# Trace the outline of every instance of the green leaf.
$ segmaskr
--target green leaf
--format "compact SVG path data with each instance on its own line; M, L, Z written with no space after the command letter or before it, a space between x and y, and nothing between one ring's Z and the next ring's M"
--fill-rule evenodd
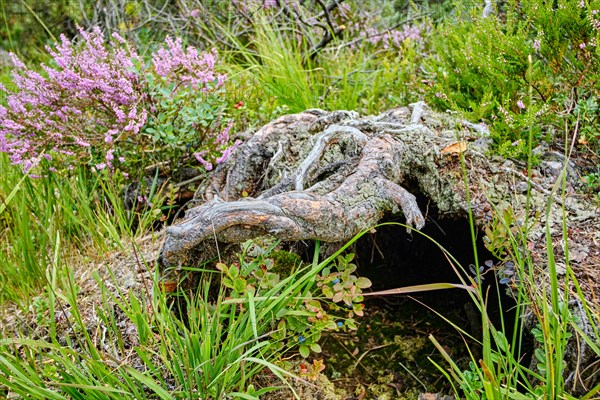
M228 288L233 289L234 287L233 281L229 278L228 279L227 277L222 280L223 285Z
M329 322L328 320L326 324L325 325L325 329L330 330L335 330L337 329L337 325L335 321L331 320Z
M536 359L540 362L545 362L546 360L546 354L543 349L539 348L536 348L534 352Z
M310 346L310 350L316 353L321 353L322 350L319 344L315 343L312 343Z
M239 277L234 279L234 290L235 290L239 293L244 293L246 288L246 280L243 278Z
M352 319L348 319L345 321L345 325L348 329L353 330L357 330L357 327L355 321Z
M285 319L281 319L283 320L280 320L277 326L277 332L276 332L279 337L280 334L280 338L284 338L286 335L287 330L286 323Z
M299 348L299 352L300 354L303 358L307 358L308 357L310 353L310 349L309 347L305 345L301 345Z
M336 292L333 297L332 300L332 301L336 303L341 301L343 299L344 293L342 292Z
M5 211L6 207L19 190L24 181L28 178L28 174L24 174L17 184L11 191L9 195L7 196L5 200L0 203L0 216Z
M361 277L357 279L355 283L358 288L363 289L368 288L372 286L372 282L367 278L363 277Z
M225 273L228 274L229 269L226 264L222 263L217 263L215 267L216 267L216 269Z
M509 348L509 345L506 337L502 332L496 331L492 331L494 336L495 342L499 349L499 350L503 352L507 352Z

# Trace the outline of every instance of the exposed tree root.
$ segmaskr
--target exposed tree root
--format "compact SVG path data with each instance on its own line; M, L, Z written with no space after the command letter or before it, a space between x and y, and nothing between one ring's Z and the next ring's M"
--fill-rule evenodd
M312 150L306 154L293 173L286 176L277 184L263 192L256 198L239 198L251 191L255 193L263 178L259 172L266 163L269 172L282 156L284 145L290 146L289 134L276 138L278 147L273 146L272 137L280 133L268 126L259 131L238 153L232 168L222 170L217 173L206 191L207 203L189 211L185 221L167 229L167 238L161 260L164 266L180 266L190 261L187 256L205 240L233 243L268 234L286 241L295 241L309 239L331 242L347 241L361 231L376 224L385 213L403 211L408 227L423 228L425 220L416 202L415 196L399 185L403 177L401 160L405 145L394 134L386 133L386 129L403 132L406 126L392 122L362 125L361 130L356 127L356 114L349 112L325 113L314 109L297 116L296 122L305 123L304 128L307 132L322 131L314 137ZM424 105L418 104L415 108L410 122L420 119ZM340 149L333 159L325 153L334 143ZM224 202L221 197L240 200ZM322 159L326 159L326 165L322 166Z

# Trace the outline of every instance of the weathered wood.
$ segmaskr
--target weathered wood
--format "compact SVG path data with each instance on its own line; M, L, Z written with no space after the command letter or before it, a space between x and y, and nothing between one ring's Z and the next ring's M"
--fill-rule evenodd
M361 231L376 224L385 213L403 211L407 225L421 229L425 221L413 195L399 185L402 180L402 157L404 146L397 133L385 133L393 128L402 133L406 126L392 121L375 121L355 127L357 114L349 112L327 113L311 109L306 113L285 117L259 131L238 153L233 164L217 172L206 191L207 203L189 211L186 220L167 229L167 238L161 259L164 266L180 266L190 262L188 255L205 240L226 243L241 242L261 235L272 235L284 241L295 241L308 239L335 242L347 241ZM283 179L279 183L256 198L240 198L247 192L259 193L260 175L265 165L269 165L283 149L283 143L300 142L294 134L308 137L306 132L322 131L312 136L314 143L311 151L297 165L294 172ZM327 148L335 143L342 152L321 169L322 159L327 158ZM418 104L410 120L419 119L424 105ZM287 124L287 135L273 128L283 122ZM353 159L352 168L342 168L346 159ZM328 167L332 175L322 178ZM273 145L272 139L277 140L277 147ZM223 198L236 201L224 202Z
M163 254L164 260L172 265L178 261L178 255L194 248L202 241L215 239L220 242L231 243L269 234L286 241L295 241L309 239L330 242L340 242L348 240L365 228L376 224L386 212L401 209L407 220L407 224L420 229L424 224L424 219L413 195L397 184L399 172L393 159L395 154L400 154L398 143L389 135L369 139L363 150L361 159L354 173L350 175L335 190L323 195L314 192L314 187L302 191L303 178L309 171L303 162L296 177L296 190L275 195L262 199L247 199L231 202L222 202L216 198L204 205L194 209L193 216L178 225L168 228L168 239ZM339 132L338 127L334 126L324 133L330 139L332 132ZM312 152L308 159L316 158Z
M542 258L545 253L545 225L538 215L544 212L549 195L555 200L549 219L553 236L561 237L562 205L572 217L571 232L581 235L582 242L591 241L589 225L598 227L598 215L592 204L572 196L562 200L549 191L557 177L543 172L544 161L531 180L515 162L485 155L490 139L486 126L461 120L449 114L435 113L421 102L375 115L359 118L355 112L312 110L281 117L258 130L226 163L218 168L196 195L197 200L204 199L204 204L187 211L185 219L168 228L160 259L163 270L200 263L215 256L215 245L240 242L263 235L270 235L286 241L316 239L327 242L342 242L377 223L385 213L402 211L409 226L420 228L426 220L409 190L416 191L431 200L441 215L465 216L470 208L479 227L484 227L494 216L495 210L513 209L516 220L537 222L528 230L534 255ZM582 264L581 273L587 282L591 269L584 266L586 257L570 261ZM526 190L531 183L530 216L526 215ZM466 201L465 177L469 185L470 205ZM465 176L458 155L464 151ZM589 252L591 262L597 262L599 254Z

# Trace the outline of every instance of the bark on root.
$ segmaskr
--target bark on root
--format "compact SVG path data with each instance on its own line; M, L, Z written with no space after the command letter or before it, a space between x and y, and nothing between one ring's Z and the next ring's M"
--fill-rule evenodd
M243 242L258 236L269 235L285 241L314 240L337 243L347 241L359 232L373 226L387 213L403 213L409 227L421 228L427 218L419 208L412 192L418 192L434 204L440 215L465 216L468 210L473 211L477 228L485 228L495 217L496 211L512 210L515 221L537 221L529 230L529 249L541 266L545 265L546 223L539 215L545 212L549 197L554 203L547 218L553 239L562 240L563 207L567 213L573 249L581 256L570 260L584 282L599 282L598 269L593 267L600 259L598 247L578 245L597 241L599 215L592 204L574 195L561 199L549 191L558 177L544 167L556 164L555 160L544 161L529 177L517 162L485 156L490 139L486 126L461 120L452 115L432 112L423 102L391 110L377 116L359 117L355 112L311 110L298 114L284 116L259 129L248 141L239 147L231 158L217 169L194 196L205 204L188 210L184 219L167 229L165 242L159 260L163 271L199 264L215 256L219 245ZM585 290L590 294L600 290L598 285ZM564 254L563 249L557 247L557 260ZM471 200L467 205L466 177ZM531 189L528 200L528 185Z
M402 187L405 147L398 134L405 130L419 130L420 126L412 122L423 112L421 104L415 108L408 125L392 121L358 120L355 113L342 111L331 113L313 109L295 116L287 116L262 129L238 151L233 162L227 165L214 176L204 194L208 200L205 204L189 210L185 220L167 229L167 238L160 258L164 267L178 267L191 262L189 257L203 242L234 243L265 235L271 235L285 241L316 240L327 242L345 242L363 230L375 225L388 212L402 212L409 227L421 229L426 221L413 195ZM278 159L283 152L285 143L302 144L302 138L312 140L312 149L297 160L294 171L281 177L276 185L264 181L266 174L275 175ZM286 127L285 132L275 128L283 123ZM337 150L327 154L331 145L336 145ZM249 190L256 197L248 197Z

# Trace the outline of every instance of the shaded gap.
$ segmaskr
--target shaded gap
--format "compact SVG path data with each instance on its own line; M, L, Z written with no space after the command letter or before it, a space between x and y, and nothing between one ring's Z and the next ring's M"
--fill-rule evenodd
M481 359L481 346L460 333L436 313L440 314L479 340L482 334L480 313L465 290L453 289L416 293L412 295L397 295L365 298L365 317L356 319L361 325L355 335L337 334L325 339L325 355L331 359L330 378L343 386L361 385L365 387L383 382L387 388L393 387L397 395L425 391L451 393L450 386L428 359L429 356L444 368L448 365L427 338L430 333L439 341L463 370L469 369L469 348L476 360ZM377 291L422 284L446 282L462 283L437 244L416 232L408 234L403 226L381 226L359 239L349 250L356 254L357 274L371 279L373 285L370 290ZM469 283L469 265L474 263L473 247L467 215L440 215L436 207L424 197L417 195L421 210L427 210L427 222L422 231L444 247L468 272L460 272L464 280ZM488 292L488 315L495 327L500 330L502 315L510 344L515 321L515 301L506 294L505 286L497 285L493 269L486 268L482 288ZM480 265L489 260L496 264L498 260L483 246L482 233L477 232L477 252ZM523 364L528 365L533 343L529 337L524 337L522 353L518 357L524 357ZM404 222L404 217L387 215L381 222ZM365 354L359 364L356 359ZM416 377L407 373L408 368Z

